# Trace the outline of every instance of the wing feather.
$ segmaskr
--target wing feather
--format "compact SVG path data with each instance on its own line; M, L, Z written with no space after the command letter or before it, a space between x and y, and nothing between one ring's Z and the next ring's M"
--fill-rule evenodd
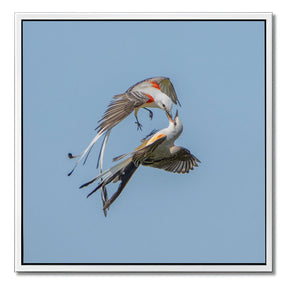
M133 155L133 162L139 164L141 163L150 156L151 152L152 154L156 148L166 140L167 136L166 135L159 138L155 140L155 141L144 147L140 149L135 151Z
M160 90L170 98L174 104L179 104L180 108L181 106L181 105L174 88L172 83L171 82L169 78L166 78L159 82L159 84Z
M133 162L138 164L136 165L138 165L147 158L148 158L151 153L162 143L164 142L167 137L163 133L163 136L162 137L157 139L151 143L149 145L147 140L139 146L132 152L124 154L121 155L114 158L113 157L113 161L118 161L128 156L132 157Z
M139 107L148 101L150 98L143 93L138 91L125 92L127 93L114 96L112 101L109 105L102 118L98 122L100 123L96 129L98 132L102 133L112 128L118 124L134 111L134 109Z
M201 163L200 162L193 154L191 154L189 150L182 147L177 146L173 146L170 150L171 154L167 157L156 161L152 159L147 158L147 159L143 161L142 165L147 166L149 166L160 169L164 169L166 171L176 173L189 173L189 170L193 170L195 168L193 167L198 167L197 162Z

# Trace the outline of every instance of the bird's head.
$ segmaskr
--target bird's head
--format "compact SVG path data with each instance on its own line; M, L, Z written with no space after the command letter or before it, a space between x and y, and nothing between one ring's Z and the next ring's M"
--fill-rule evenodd
M170 127L178 134L179 132L179 136L182 132L183 130L183 125L178 115L178 111L177 109L174 119L167 113L166 113L169 120L169 127Z
M158 103L156 103L159 108L163 110L171 117L172 117L172 112L171 114L172 108L172 102L170 98L165 95L165 97L160 97L160 99L156 102Z

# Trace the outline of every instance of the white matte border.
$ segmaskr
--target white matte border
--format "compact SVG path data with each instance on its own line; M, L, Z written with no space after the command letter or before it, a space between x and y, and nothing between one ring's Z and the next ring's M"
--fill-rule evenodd
M272 178L272 95L272 13L15 13L15 122L15 214L15 271L18 272L272 272L272 189L273 185ZM81 20L122 19L139 20L143 19L194 20L266 20L266 265L242 265L238 264L232 265L221 264L185 265L178 264L172 265L156 265L150 264L136 265L115 265L111 264L103 265L76 264L68 265L61 264L57 265L30 265L21 263L22 247L21 231L22 227L21 211L22 207L21 191L22 187L22 165L21 161L22 157L22 128L21 93L22 95L21 70L21 39L22 29L21 24L24 19L37 20L43 20L47 19L64 20Z

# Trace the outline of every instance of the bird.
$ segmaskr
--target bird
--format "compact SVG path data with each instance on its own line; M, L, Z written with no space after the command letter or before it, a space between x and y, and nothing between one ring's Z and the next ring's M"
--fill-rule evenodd
M175 140L180 136L183 130L183 126L177 111L174 120L167 112L167 116L169 120L169 126L143 139L142 144L139 146L132 152L115 157L112 161L118 161L124 158L128 157L128 158L108 169L90 181L80 186L80 189L90 185L100 179L100 182L94 190L87 195L88 198L100 188L105 189L108 184L112 182L115 183L120 181L117 191L113 194L111 198L106 200L103 204L103 209L106 217L106 211L121 193L133 175L140 165L161 169L166 171L181 174L188 173L196 167L198 167L199 160L187 149L183 147L174 145Z
M75 158L79 158L71 172L67 176L71 175L81 160L86 156L83 163L84 165L93 146L100 137L105 134L102 147L99 155L97 167L98 167L100 161L100 170L102 170L103 162L103 156L108 139L112 128L118 124L134 111L134 115L136 119L137 129L141 129L142 125L139 121L137 115L140 108L143 108L149 111L149 115L152 120L153 116L153 112L147 108L159 108L163 110L171 116L172 103L181 105L174 88L169 78L165 77L152 77L139 82L132 86L124 93L114 96L107 108L102 118L98 121L99 125L94 129L98 132L95 137L84 151L78 155L72 155L72 153L68 153L68 157L71 159Z

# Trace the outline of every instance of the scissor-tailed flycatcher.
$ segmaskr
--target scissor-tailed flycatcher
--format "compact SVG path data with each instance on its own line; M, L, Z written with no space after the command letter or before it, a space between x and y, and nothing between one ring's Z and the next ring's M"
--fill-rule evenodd
M178 116L178 110L174 119L174 121L167 112L167 115L169 119L169 127L156 133L149 138L143 141L143 143L133 152L114 158L115 161L122 159L128 156L130 157L122 161L87 183L83 184L80 188L87 186L100 179L101 179L99 185L86 197L90 196L100 188L105 188L110 183L120 181L118 189L109 200L106 200L103 206L104 213L105 211L113 203L123 190L130 179L140 165L163 169L169 172L178 173L187 173L195 167L198 167L197 162L200 162L195 156L191 154L189 150L179 146L174 146L174 142L180 135L182 133L183 127L182 123Z
M102 168L103 156L105 148L111 129L118 124L130 114L134 111L135 116L138 129L141 129L141 124L139 123L137 115L140 108L143 108L149 111L150 118L152 119L153 113L147 108L160 108L170 115L171 115L172 106L172 102L181 106L176 94L173 86L169 79L165 77L153 77L140 82L129 88L125 93L114 96L112 101L109 105L102 118L99 125L95 130L97 130L97 134L89 145L81 154L74 156L70 153L68 154L69 158L74 158L79 157L72 171L68 175L70 176L79 163L87 153L85 162L95 142L105 133L106 133L105 137L99 157L100 161L100 171Z

